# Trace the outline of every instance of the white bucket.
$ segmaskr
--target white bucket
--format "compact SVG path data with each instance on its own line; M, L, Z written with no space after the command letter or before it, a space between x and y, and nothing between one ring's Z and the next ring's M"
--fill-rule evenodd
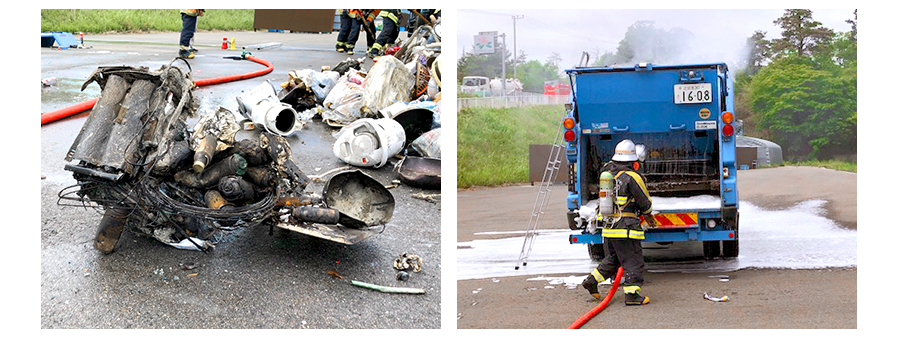
M403 149L406 139L404 129L398 122L387 118L377 119L363 118L355 121L341 130L333 147L333 151L336 157L342 161L355 166L378 168L386 164L389 158L397 154Z

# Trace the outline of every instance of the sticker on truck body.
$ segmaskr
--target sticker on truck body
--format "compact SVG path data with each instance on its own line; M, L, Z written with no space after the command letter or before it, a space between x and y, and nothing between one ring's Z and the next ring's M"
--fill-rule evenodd
M713 120L711 121L696 121L695 124L695 130L705 130L716 129L717 127L717 122Z

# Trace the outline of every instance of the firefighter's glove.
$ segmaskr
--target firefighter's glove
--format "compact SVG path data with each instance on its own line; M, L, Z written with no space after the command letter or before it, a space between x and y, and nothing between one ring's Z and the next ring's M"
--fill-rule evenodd
M645 216L644 214L644 219L648 228L653 228L657 227L657 222L656 224L655 217L651 214L646 214Z

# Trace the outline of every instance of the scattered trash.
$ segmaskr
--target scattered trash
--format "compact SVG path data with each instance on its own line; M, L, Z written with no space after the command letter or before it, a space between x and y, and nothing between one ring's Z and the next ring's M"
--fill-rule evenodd
M370 69L363 85L365 94L364 101L368 113L374 113L379 110L387 107L396 102L407 102L411 100L410 95L410 91L414 84L415 78L406 68L402 62L393 56L384 56Z
M341 77L326 97L322 104L324 108L321 115L325 123L331 126L340 127L345 126L362 117L361 109L364 105L364 90L361 85L354 83L349 80L349 76L355 74L349 73Z
M178 249L190 250L203 251L213 247L212 243L196 238L190 237L176 243L171 242L167 244Z
M711 296L707 293L705 293L703 297L708 300L715 302L727 302L731 300L727 297L729 296L724 296L720 298L713 297Z
M47 179L46 178L46 176L45 175L41 175L41 180Z
M184 263L181 265L181 269L184 270L192 270L200 266L194 263Z
M49 77L41 80L41 85L44 87L49 87L55 85L57 82L58 81L56 77Z
M436 203L438 198L440 198L440 194L432 194L418 193L414 193L410 195L412 196L411 197L418 199L427 201L432 203Z
M420 136L411 143L410 147L424 157L439 159L441 159L441 146L440 142L441 134L441 128L436 128L425 133Z
M416 187L426 189L441 189L441 160L432 158L410 156L406 156L398 163L397 168L400 178L406 184Z
M374 290L387 293L414 294L425 294L425 290L418 288L392 287L383 286L354 280L350 280L351 285L357 286ZM338 279L345 279L345 277L333 270L328 270L327 273L331 276Z
M396 274L397 280L403 281L407 281L409 278L409 273L405 271L401 271Z
M397 270L404 271L412 268L414 272L420 272L422 269L423 259L415 254L403 253L402 255L394 259L393 267Z

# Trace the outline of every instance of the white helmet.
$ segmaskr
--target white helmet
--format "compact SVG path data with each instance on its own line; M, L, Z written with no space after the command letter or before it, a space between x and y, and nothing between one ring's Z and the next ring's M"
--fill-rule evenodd
M616 145L614 157L613 155L612 159L613 161L622 162L628 162L637 161L638 157L636 153L636 149L635 145L631 140L625 139Z

